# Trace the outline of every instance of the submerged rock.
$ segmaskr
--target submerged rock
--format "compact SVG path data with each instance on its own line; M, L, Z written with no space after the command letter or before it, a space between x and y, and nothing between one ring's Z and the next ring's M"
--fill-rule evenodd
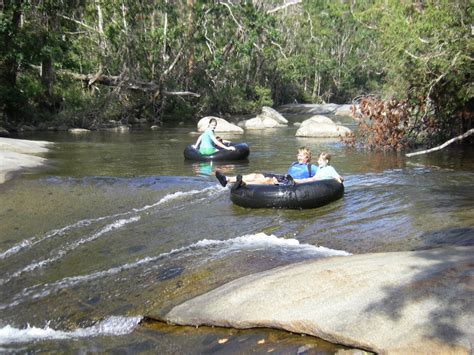
M425 251L384 253L328 258L291 265L244 277L224 285L173 308L164 318L168 322L185 325L210 325L240 328L265 327L284 329L292 332L313 335L332 342L383 353L411 354L416 353L469 353L474 342L474 270L472 262L474 246L436 249Z

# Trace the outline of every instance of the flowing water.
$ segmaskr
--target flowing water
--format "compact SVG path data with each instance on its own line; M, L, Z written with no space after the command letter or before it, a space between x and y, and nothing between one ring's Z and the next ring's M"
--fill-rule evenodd
M435 248L444 245L474 245L474 149L470 147L452 147L436 153L410 158L394 153L374 153L346 148L336 140L302 139L294 137L296 128L290 124L288 128L225 137L249 143L251 151L248 161L229 163L191 163L183 160L184 146L196 140L192 126L164 127L156 131L136 130L126 133L93 132L77 136L64 133L45 133L19 137L52 141L56 143L47 156L49 164L40 170L25 172L0 186L0 352L98 352L217 353L333 353L345 348L315 338L266 329L244 330L178 327L152 321L147 316L160 317L175 305L239 277L287 264L329 256ZM221 187L213 175L216 168L229 175L259 171L285 172L290 162L296 160L296 149L304 144L315 152L328 151L333 154L332 164L345 179L345 195L342 199L318 209L302 210L245 209L231 204L228 189Z

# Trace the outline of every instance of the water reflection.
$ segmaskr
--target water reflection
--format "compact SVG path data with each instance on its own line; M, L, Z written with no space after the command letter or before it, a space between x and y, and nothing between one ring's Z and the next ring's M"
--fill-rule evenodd
M195 176L214 176L216 170L218 170L225 174L229 174L232 175L236 174L236 170L237 166L241 166L249 163L245 160L239 162L239 164L219 162L197 162L189 163Z
M212 162L200 162L198 163L193 163L192 166L193 170L196 175L200 175L209 176L211 175L213 170L213 166Z

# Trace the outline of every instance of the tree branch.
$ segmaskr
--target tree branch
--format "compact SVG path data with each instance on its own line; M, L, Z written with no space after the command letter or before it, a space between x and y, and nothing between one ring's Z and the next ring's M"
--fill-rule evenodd
M61 17L68 20L73 22L90 30L94 32L100 32L97 29L90 26L82 22L72 18L65 15L60 15L60 17Z
M219 1L218 3L227 7L231 16L233 20L236 24L238 28L238 32L243 32L243 27L237 20L233 14L233 13L229 5L230 4L224 3L226 2Z
M265 13L269 14L282 10L290 6L295 5L296 5L302 2L302 0L292 0L288 2L286 2L282 5L272 9L269 10Z
M159 84L153 81L147 82L137 80L125 79L121 76L104 75L99 73L95 74L81 74L65 70L61 70L57 73L69 76L76 80L82 81L88 83L95 83L115 87L120 86L127 89L148 92L157 92L160 88ZM189 96L200 97L200 94L188 91L170 91L164 90L159 92L164 95L183 96Z
M410 157L418 155L420 155L440 150L451 144L455 142L463 139L469 136L474 133L474 129L469 130L463 134L451 139L447 141L441 145L430 149L411 153L406 154L406 157Z

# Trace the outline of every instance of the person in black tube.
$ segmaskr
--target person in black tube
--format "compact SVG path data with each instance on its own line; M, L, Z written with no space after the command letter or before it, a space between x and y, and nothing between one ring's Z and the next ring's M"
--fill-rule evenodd
M221 139L217 140L215 134L214 136L214 131L217 125L217 120L214 118L210 118L208 128L204 132L204 133L200 135L197 141L193 146L196 150L198 150L201 155L211 155L216 152L220 149L231 150L235 150L236 147L224 145L229 142Z
M297 152L297 159L298 161L291 164L286 175L267 173L253 173L242 176L241 174L234 177L226 176L219 171L216 171L216 177L221 185L225 187L228 183L232 183L232 189L236 189L247 184L275 184L290 185L295 183L295 179L302 179L314 177L317 172L317 167L313 164L311 164L311 152L309 148L305 147L300 147Z
M344 180L330 164L331 156L328 152L321 152L318 156L318 169L315 175L312 177L300 179L295 179L295 183L301 183L318 180L331 179L335 179L341 184Z

